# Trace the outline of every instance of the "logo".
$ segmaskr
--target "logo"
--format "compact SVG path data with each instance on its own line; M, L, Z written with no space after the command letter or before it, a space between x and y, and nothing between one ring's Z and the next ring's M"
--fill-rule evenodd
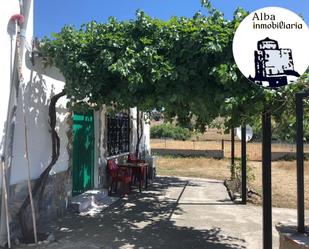
M235 61L240 71L252 82L258 85L269 88L278 88L296 82L299 77L307 70L309 63L309 31L308 27L301 17L287 9L276 7L269 7L257 10L248 15L241 23L236 31L233 42L233 52Z

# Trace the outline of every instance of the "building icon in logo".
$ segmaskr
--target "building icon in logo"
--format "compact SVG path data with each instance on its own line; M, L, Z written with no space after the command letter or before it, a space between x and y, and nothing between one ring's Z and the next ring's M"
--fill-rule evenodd
M249 79L257 84L272 88L279 87L283 86L288 84L288 76L300 77L300 74L294 70L294 64L292 54L292 50L288 48L279 48L278 41L268 38L258 41L257 46L258 50L254 52L255 62L255 75L254 79L250 74Z

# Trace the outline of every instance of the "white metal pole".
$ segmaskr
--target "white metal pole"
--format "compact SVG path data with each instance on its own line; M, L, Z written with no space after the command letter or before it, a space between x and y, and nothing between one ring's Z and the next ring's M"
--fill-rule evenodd
M2 170L2 183L3 192L2 190L4 197L3 195L2 200L4 205L2 205L5 209L5 216L6 224L7 234L7 238L8 248L11 248L11 246L10 232L9 217L8 201L7 190L6 178L5 169L5 165L3 160L1 160Z

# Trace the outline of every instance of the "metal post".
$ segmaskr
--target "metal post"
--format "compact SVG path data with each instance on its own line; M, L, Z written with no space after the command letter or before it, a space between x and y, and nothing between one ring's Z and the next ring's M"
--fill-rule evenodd
M242 204L246 204L247 202L247 168L246 163L247 165L246 158L246 126L242 126L241 129L241 157L242 175Z
M305 220L304 211L304 162L303 139L303 96L300 94L296 93L296 125L297 133L296 138L297 172L297 210L298 228L298 232L301 233L305 233L305 225L304 218Z
M263 249L272 249L272 210L271 187L271 116L270 111L268 107L264 107L264 111L262 115L262 167L263 199Z
M232 127L231 130L231 179L234 180L236 176L235 171L235 138L234 127Z
M234 165L235 161L235 138L234 127L232 127L231 130L231 165Z
M224 154L224 139L222 139L221 144L221 148Z

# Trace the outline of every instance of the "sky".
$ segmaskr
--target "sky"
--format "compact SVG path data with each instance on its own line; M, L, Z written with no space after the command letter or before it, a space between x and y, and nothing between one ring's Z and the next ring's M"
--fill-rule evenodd
M106 22L109 16L113 16L120 20L126 20L135 18L136 9L141 9L149 15L160 19L167 20L173 16L179 16L192 17L197 11L206 12L201 6L200 0L87 0L34 0L34 14L35 22L34 31L36 37L50 36L54 32L59 32L64 25L73 25L76 27L94 20L98 22ZM225 14L226 19L232 19L233 13L238 6L243 7L245 10L252 11L265 7L273 6L284 7L293 11L303 16L308 26L309 22L309 0L211 0L213 6Z

